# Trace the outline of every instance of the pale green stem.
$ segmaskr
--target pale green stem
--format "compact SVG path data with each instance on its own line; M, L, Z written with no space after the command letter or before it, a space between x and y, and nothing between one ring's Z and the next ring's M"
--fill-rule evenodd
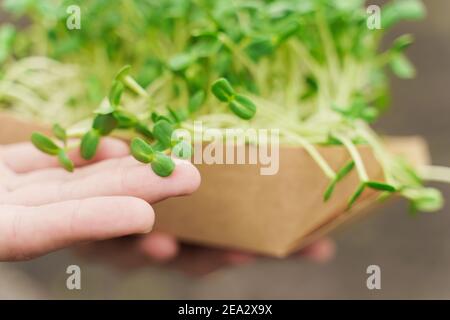
M130 76L126 76L123 80L126 86L136 93L142 97L148 97L148 93Z
M258 66L245 55L242 51L226 34L222 33L220 33L218 37L221 42L227 47L231 50L236 57L242 64L244 66L254 75L256 76L258 72Z
M337 139L342 142L349 152L355 164L358 174L359 177L362 182L366 182L369 181L369 178L362 159L356 147L349 138L348 138L344 135L334 133L333 136Z
M369 126L363 121L359 121L357 124L357 131L367 142L372 148L376 157L383 169L384 174L386 182L393 185L398 185L397 181L393 176L390 170L389 161L391 161L391 155L385 148L379 140L379 139Z
M450 183L450 167L438 166L423 166L419 168L419 176L425 180L439 182Z
M320 37L321 37L324 48L327 58L330 73L333 84L338 84L339 82L340 65L339 60L334 43L333 39L328 26L325 15L322 9L318 8L316 15L316 19Z
M288 139L290 141L293 143L301 145L305 149L318 165L322 170L327 177L332 180L336 177L336 174L334 170L330 167L326 161L314 146L302 137L290 134L286 132L282 132Z

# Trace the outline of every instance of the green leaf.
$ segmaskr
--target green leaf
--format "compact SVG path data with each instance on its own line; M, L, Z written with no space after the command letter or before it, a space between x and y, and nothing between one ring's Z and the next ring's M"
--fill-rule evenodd
M328 186L324 194L324 200L325 202L329 200L331 197L332 193L333 193L337 183L336 179L333 179Z
M156 152L153 160L151 164L151 166L154 172L158 175L162 177L166 177L171 175L175 168L175 164L171 158L164 154L160 152Z
M225 78L221 78L221 79L216 80L213 84L211 88L212 92L216 97L218 99L223 102L230 102L234 98L235 94L234 90L229 82Z
M277 43L278 45L282 42L286 41L289 38L296 34L299 30L300 26L298 22L296 21L287 21L289 22L283 24L280 29L279 31L279 35Z
M103 136L107 135L113 131L117 126L118 125L118 121L117 120L113 114L102 115L100 114L95 117L93 124L93 128L97 130L99 134Z
M377 108L371 107L367 107L363 109L360 114L360 118L364 120L369 123L373 123L376 119L377 120L380 114L380 112Z
M67 134L65 129L63 128L58 124L54 124L52 128L52 131L55 137L65 143L67 139Z
M245 120L249 120L249 119L253 118L256 113L256 105L249 99L244 96L240 95L236 95L234 99L229 103L229 106L233 113L234 113L239 117Z
M203 90L199 90L201 91L198 91L190 98L188 107L189 113L194 113L198 111L204 102L205 100L205 93Z
M365 183L361 183L356 191L352 196L349 201L348 205L348 209L350 209L362 194L364 191L366 187L366 185Z
M31 137L31 141L36 148L45 153L51 155L56 155L59 153L60 147L59 147L48 137L40 133L36 132L34 133L33 133Z
M58 154L58 160L62 167L66 170L70 172L73 172L74 170L74 165L71 159L70 159L65 151L66 150L61 149Z
M192 54L185 53L181 53L169 59L168 64L169 69L173 71L178 72L184 70L192 64L195 60L195 59Z
M166 122L172 123L172 119L169 119L171 118L159 114L155 112L152 112L151 117L152 122L156 124L158 121L163 120L168 121Z
M391 49L393 51L397 52L401 52L403 51L411 45L414 41L414 37L410 34L406 34L399 37L395 40Z
M213 33L208 36L204 35L203 38L196 43L191 47L191 51L193 55L199 58L210 57L214 56L219 51L222 46L222 44Z
M271 37L267 36L265 37L260 37L256 38L245 48L245 52L247 53L252 60L257 61L261 59L263 57L269 55L273 53L275 49L275 45L273 40Z
M367 183L366 181L366 186L372 189L381 191L392 192L396 192L396 188L391 185L385 183L373 181L368 181Z
M14 40L15 40L16 34L16 30L14 26L8 24L4 24L0 29L0 63L3 63L11 54L12 49Z
M152 147L155 151L159 151L162 152L168 149L169 148L161 143L162 142L156 141L152 146Z
M416 72L414 67L407 57L405 55L398 53L400 54L395 54L392 58L390 62L390 66L394 74L400 78L406 79L410 79L415 77Z
M347 164L337 172L336 177L336 181L338 182L340 181L352 171L355 166L355 165L354 161L351 161Z
M113 114L114 117L117 121L117 128L124 129L134 128L137 125L138 121L137 117L132 113L125 110L115 110Z
M107 115L112 113L116 110L115 109L108 100L104 99L101 104L98 108L94 110L94 114L105 115Z
M392 1L385 5L381 10L382 14L381 20L383 28L389 28L403 20L420 20L424 18L426 14L426 10L421 0L395 0L397 1Z
M153 133L151 131L145 123L139 122L138 122L135 127L135 131L147 138L150 139L154 139Z
M116 81L118 81L123 82L124 78L129 75L131 67L130 65L125 65L119 70L114 79Z
M168 108L170 114L173 119L172 123L173 122L176 123L180 123L187 119L188 116L186 110L182 109L177 109L177 110L170 108Z
M409 199L411 202L411 208L416 211L429 212L433 212L438 210L443 207L444 200L442 195L440 191L433 188L406 188L401 191L402 195Z
M89 130L83 137L81 143L80 150L82 158L86 160L90 160L95 156L99 142L100 142L100 135L98 131L96 130Z
M349 11L349 12L360 9L362 5L364 5L365 0L344 0L346 1L338 0L333 0L328 2L330 2L334 7L340 11Z
M134 138L131 143L130 147L132 156L137 160L143 163L149 163L153 161L154 155L154 151L153 149L147 142L140 138Z
M190 159L192 155L192 146L188 143L184 141L180 141L173 147L172 152L177 158L184 159Z
M414 208L419 211L426 212L434 212L441 209L443 206L444 200L441 193L438 190L429 188L424 190L422 195L412 200L412 204Z
M116 81L114 81L109 93L109 101L114 110L115 109L119 106L122 94L124 90L124 84L120 81L114 80Z
M343 167L336 173L336 177L331 181L326 190L324 194L324 201L328 201L330 198L338 182L339 182L347 175L351 172L355 165L354 161L351 161Z
M171 145L172 134L174 130L173 126L167 121L165 120L158 120L153 129L153 134L154 138L160 142L161 144L167 148L169 148Z

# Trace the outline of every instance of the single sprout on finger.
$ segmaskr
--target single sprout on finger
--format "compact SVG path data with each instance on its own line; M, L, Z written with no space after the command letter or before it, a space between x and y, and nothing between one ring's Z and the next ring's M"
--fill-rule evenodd
M167 177L171 175L175 168L175 164L173 160L168 156L161 152L156 152L154 158L151 163L151 166L154 172L158 175L162 177Z
M134 138L131 143L131 153L134 158L139 161L145 164L150 164L153 171L158 175L162 177L170 176L175 168L175 164L172 159L161 152L156 151L146 142L140 138Z
M134 158L139 161L146 164L150 163L153 161L155 152L151 146L141 138L134 138L131 143L131 153Z
M41 151L47 154L52 155L57 155L59 152L60 148L48 137L43 134L36 132L32 134L31 139L32 142L35 147Z
M52 132L55 137L65 144L67 143L67 134L66 130L59 125L60 124L55 124L52 129Z
M93 129L91 129L84 135L81 141L80 151L82 158L86 160L90 160L95 156L99 142L100 142L100 135L97 130Z
M65 150L61 149L58 154L58 160L62 167L69 172L73 172L74 170L74 164L70 158L68 156Z

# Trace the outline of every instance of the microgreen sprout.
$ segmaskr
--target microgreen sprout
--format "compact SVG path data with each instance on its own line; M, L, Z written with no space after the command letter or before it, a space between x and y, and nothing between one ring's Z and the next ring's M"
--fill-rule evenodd
M52 156L56 156L59 162L63 168L70 172L74 171L74 165L72 161L67 154L68 149L65 147L61 147L56 144L52 139L40 133L33 133L31 137L31 141L36 148L45 153ZM55 135L59 135L58 139L59 138L63 137L63 138L65 144L65 136L66 135L62 136L62 128L55 124L54 129Z
M132 139L130 146L131 153L136 160L145 164L149 164L154 173L162 177L170 176L175 168L174 160L167 154L172 153L177 157L183 159L191 159L192 151L192 146L181 139L173 139L174 129L186 119L182 115L194 112L200 107L205 98L204 92L200 91L193 95L186 110L173 110L169 108L166 116L154 112L145 120L140 120L144 115L138 115L131 113L121 106L121 98L126 88L136 93L145 92L137 83L129 74L130 70L129 66L125 66L117 74L112 83L108 97L104 98L103 105L93 113L92 125L81 133L77 131L76 136L81 136L80 147L80 154L83 159L90 160L94 158L101 138L112 134L117 130L133 130L139 136ZM60 124L54 124L53 129L53 135L63 143L66 147L61 148L50 138L41 133L33 133L31 140L38 149L50 155L57 157L62 167L71 172L75 169L66 152L71 148L67 147L67 138L74 138ZM229 107L233 112L242 118L249 119L256 113L256 106L251 100L234 92L226 79L219 79L213 86L213 92L219 90L217 84L226 86L230 93L226 100L230 104L235 102L238 107ZM143 96L148 97L146 92Z
M212 86L212 91L215 96L222 102L226 102L228 105L231 111L241 118L247 120L253 118L256 112L256 107L254 103L248 98L242 95L236 93L230 84L226 79L222 78L215 82Z

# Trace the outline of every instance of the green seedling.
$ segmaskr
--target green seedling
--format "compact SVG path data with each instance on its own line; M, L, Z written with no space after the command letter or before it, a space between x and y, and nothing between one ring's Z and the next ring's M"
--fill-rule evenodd
M226 79L223 78L216 81L212 86L212 92L219 101L228 103L230 110L239 117L246 120L253 118L256 112L256 107L254 103L248 98L235 92L231 85Z

